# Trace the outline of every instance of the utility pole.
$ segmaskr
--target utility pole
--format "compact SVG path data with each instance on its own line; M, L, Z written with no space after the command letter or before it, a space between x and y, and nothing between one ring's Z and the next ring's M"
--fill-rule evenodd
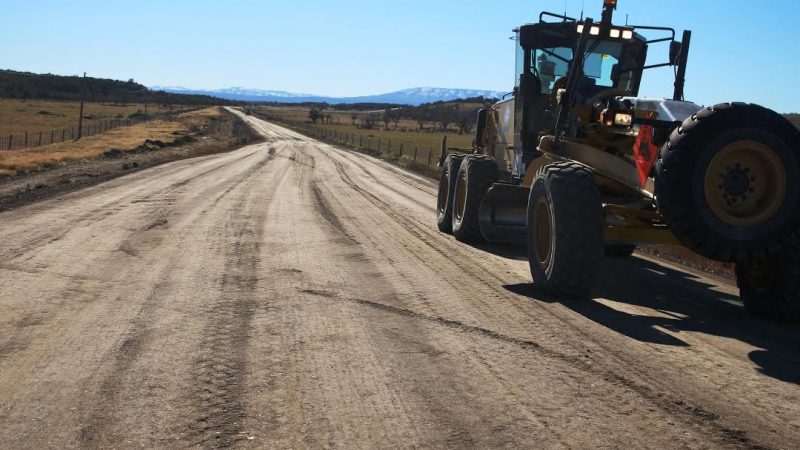
M81 139L82 135L82 124L84 113L85 88L86 72L84 72L82 81L81 86L81 97L78 122L76 141Z

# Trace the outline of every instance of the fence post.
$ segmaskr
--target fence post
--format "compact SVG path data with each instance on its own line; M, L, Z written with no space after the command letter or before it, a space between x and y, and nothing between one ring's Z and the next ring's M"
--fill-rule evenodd
M61 142L64 142L66 137L66 129L62 129L62 133Z
M54 131L56 130L51 130L50 135L50 144L53 144L54 138Z
M11 150L13 145L13 134L9 134L8 141L8 150Z
M432 150L430 146L429 148L427 161L427 165L430 166L431 164Z
M41 146L42 144L42 134L41 130L38 134L38 146Z
M403 143L400 144L399 152L399 156L402 157L403 153Z
M418 146L415 145L415 147L413 157L413 161L416 161L417 157L418 150Z

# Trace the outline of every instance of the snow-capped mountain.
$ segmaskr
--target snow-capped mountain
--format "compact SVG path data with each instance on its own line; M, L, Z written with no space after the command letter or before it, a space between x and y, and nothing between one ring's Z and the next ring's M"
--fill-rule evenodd
M283 99L301 97L315 97L311 94L291 93L291 92L271 90L250 89L241 87L233 87L222 89L213 90L193 89L183 87L163 86L153 86L149 89L156 91L162 91L181 94L195 94L208 95L235 100L251 100L256 101L261 98L281 98ZM264 100L268 102L274 100Z
M193 89L181 87L153 86L150 90L170 92L181 94L193 94L208 95L238 101L271 102L297 103L308 102L347 103L386 103L416 105L434 102L476 97L493 98L499 98L505 93L496 91L482 90L422 87L402 90L383 94L353 97L330 97L282 91L253 89L235 87L213 90Z

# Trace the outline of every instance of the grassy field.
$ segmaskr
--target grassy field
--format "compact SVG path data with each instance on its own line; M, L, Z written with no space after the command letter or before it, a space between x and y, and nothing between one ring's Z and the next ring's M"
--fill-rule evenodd
M38 100L0 99L0 136L6 136L12 134L30 133L60 129L66 129L77 125L79 110L79 102L74 102ZM141 104L131 104L123 105L96 103L86 103L84 107L84 124L89 125L100 120L115 118L125 118L140 111L144 112L145 106ZM148 105L147 110L149 115L178 111L180 107L170 108L159 105Z
M459 134L456 128L450 127L444 132L436 123L425 123L422 130L417 122L405 119L401 120L396 124L390 123L388 127L383 124L373 128L363 128L359 126L360 118L364 113L325 111L331 115L331 120L324 124L320 121L316 124L312 124L308 117L309 109L301 107L256 107L256 114L269 120L273 120L327 139L343 142L355 147L377 151L392 158L413 160L416 153L416 161L426 164L431 153L430 162L436 164L443 137L447 135L447 147L452 148L471 148L473 138L473 134Z
M132 126L119 128L100 134L84 138L79 141L71 141L22 150L0 151L0 176L12 176L19 173L32 172L45 168L54 167L70 161L101 157L104 152L115 149L122 151L133 149L144 143L146 139L169 143L195 129L199 128L211 118L220 115L219 108L214 107L179 115L175 120L158 120Z

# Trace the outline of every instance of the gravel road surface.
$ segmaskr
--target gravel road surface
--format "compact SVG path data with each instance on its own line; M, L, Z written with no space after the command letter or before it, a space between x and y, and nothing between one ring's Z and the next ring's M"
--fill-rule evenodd
M560 302L532 287L524 251L509 246L466 246L435 230L435 183L365 155L336 148L249 116L245 118L267 141L228 153L168 163L60 197L0 213L0 448L249 446L286 448L465 447L792 448L800 442L800 328L749 318L740 306L734 287L651 259L607 260L592 302Z

